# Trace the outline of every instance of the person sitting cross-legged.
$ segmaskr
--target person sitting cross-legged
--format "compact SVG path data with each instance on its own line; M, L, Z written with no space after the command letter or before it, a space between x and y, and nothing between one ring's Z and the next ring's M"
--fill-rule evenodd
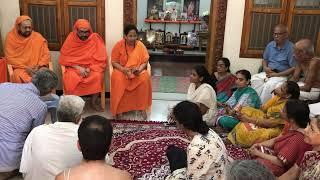
M216 132L209 128L207 124L203 121L201 111L198 105L192 102L184 101L179 103L173 108L171 117L176 121L178 127L185 132L191 141L186 150L180 148L173 145L169 146L166 153L169 161L171 173L170 175L166 177L166 180L187 179L222 179L224 178L229 161L226 148L222 140Z
M76 145L78 140L77 131L85 103L82 98L74 95L66 95L61 97L57 111L58 121L53 124L43 125L34 128L28 136L24 145L20 167L20 171L23 175L25 180L34 180L38 179L49 180L54 180L55 176L63 170L76 165L80 163L82 159L82 155L77 149Z
M234 144L244 147L249 147L256 143L265 141L273 138L278 136L281 132L283 127L284 127L285 121L280 115L288 99L299 99L300 92L298 84L292 81L286 81L279 87L275 89L275 96L264 104L258 109L250 107L243 107L237 117L240 122L232 130L228 135L228 139Z
M78 130L78 148L82 153L83 157L83 161L77 166L71 167L66 169L56 176L56 180L115 180L130 180L132 179L129 173L118 169L106 164L105 159L111 143L113 131L111 123L103 117L97 115L93 115L87 117L83 119Z
M221 103L220 106L221 105L217 112L215 117L216 121L216 123L224 129L229 131L233 129L239 122L240 121L236 119L236 116L241 109L241 108L245 106L249 106L255 108L259 108L260 106L260 99L256 92L253 88L250 87L250 83L251 75L249 71L245 70L240 70L236 72L236 76L237 78L236 83L237 89L232 95L225 103Z
M292 167L296 162L300 162L303 157L305 152L311 150L312 146L304 142L304 138L303 129L306 128L310 121L309 115L310 111L308 105L304 102L296 99L292 100L291 99L287 101L282 113L283 118L287 120L290 125L290 129L277 137L263 142L254 144L250 149L250 154L262 164L268 168L276 176L280 176Z

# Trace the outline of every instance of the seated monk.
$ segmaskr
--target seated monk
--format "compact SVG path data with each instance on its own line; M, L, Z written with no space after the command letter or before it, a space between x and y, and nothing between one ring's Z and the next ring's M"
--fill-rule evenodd
M20 83L24 83L31 82L31 78L34 73L42 67L47 67L50 60L50 55L47 42L42 35L37 32L33 31L32 22L31 18L27 16L21 16L16 19L14 28L9 32L6 38L4 52L5 50L5 55L8 64L12 65L14 70L12 82Z
M81 96L88 95L92 95L92 99L91 102L92 106L95 110L100 111L101 109L97 102L98 98L99 92L101 92L101 85L103 80L107 57L106 50L103 40L97 33L93 33L90 23L84 19L78 19L75 23L73 29L69 34L61 49L61 54L59 60L59 64L66 66L63 78L64 90L65 90L64 94L76 95Z
M110 105L111 113L116 116L122 113L135 110L139 111L144 119L148 118L147 117L146 110L151 105L152 101L152 92L151 79L146 69L148 64L149 55L147 50L143 43L137 40L137 36L138 30L134 25L128 25L124 30L124 38L121 40L113 47L111 61L114 68L111 77L111 96Z
M320 59L315 57L314 47L310 39L302 39L297 42L294 47L294 56L296 60L297 64L292 78L290 79L293 81L298 82L298 83L300 87L300 99L303 100L314 100L318 99L320 92L320 75L319 71L320 65ZM301 80L300 77L304 77Z

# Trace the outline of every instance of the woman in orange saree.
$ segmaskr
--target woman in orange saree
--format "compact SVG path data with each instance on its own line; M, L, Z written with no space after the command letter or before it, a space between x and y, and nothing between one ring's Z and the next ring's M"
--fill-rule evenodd
M110 105L111 113L115 116L119 115L122 113L135 110L135 111L139 111L142 115L143 119L146 119L147 117L146 111L152 102L152 91L151 80L150 76L147 71L147 67L149 58L149 55L147 50L143 43L137 40L137 36L138 30L134 25L128 25L124 30L124 38L121 40L113 47L111 59L114 70L111 76L111 94Z

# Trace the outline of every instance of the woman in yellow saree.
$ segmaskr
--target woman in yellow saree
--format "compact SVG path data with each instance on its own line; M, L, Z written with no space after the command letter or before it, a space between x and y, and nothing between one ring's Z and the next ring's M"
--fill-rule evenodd
M244 107L242 108L238 117L241 122L228 134L228 138L233 144L238 145L244 147L249 147L256 143L265 141L274 138L280 134L284 126L285 120L279 115L288 99L298 99L300 95L299 87L296 82L290 81L285 81L282 85L275 89L275 96L264 104L262 106L259 110L251 107Z

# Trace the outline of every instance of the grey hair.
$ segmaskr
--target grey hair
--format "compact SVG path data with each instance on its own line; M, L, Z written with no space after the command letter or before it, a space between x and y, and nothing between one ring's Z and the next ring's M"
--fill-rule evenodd
M37 88L40 92L40 96L43 96L48 94L54 89L55 89L58 83L58 78L54 72L46 68L43 68L39 70L32 76L32 82Z
M276 178L269 170L257 161L255 160L236 160L238 161L234 161L230 166L228 171L226 180L275 180Z
M75 122L77 119L81 114L85 105L85 101L80 97L75 95L64 95L60 97L59 104L57 110L57 117L59 122Z

